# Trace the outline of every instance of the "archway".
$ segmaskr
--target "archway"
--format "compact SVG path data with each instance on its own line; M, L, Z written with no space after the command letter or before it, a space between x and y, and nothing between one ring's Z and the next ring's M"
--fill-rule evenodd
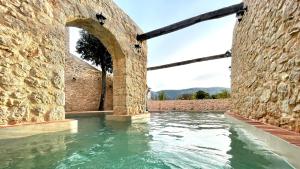
M126 111L123 110L126 106L126 100L122 100L121 96L126 94L126 59L125 55L122 50L120 45L117 40L114 36L110 31L99 24L99 22L95 21L92 19L87 19L77 18L75 19L70 20L72 21L67 21L66 26L69 26L81 28L87 31L91 34L92 34L100 40L105 46L109 52L111 54L114 66L113 75L113 86L114 91L115 89L117 90L112 93L117 93L113 96L114 104L113 102L114 107L114 111L121 115L127 115Z
M132 120L131 115L146 114L145 100L146 82L146 76L147 48L145 42L137 42L136 35L142 32L127 15L111 1L103 0L65 1L46 1L42 3L35 3L25 0L17 4L11 1L3 3L4 6L9 6L9 8L4 8L5 16L7 16L2 18L0 46L1 66L0 89L1 94L0 113L1 124L13 124L26 122L37 122L63 120L65 118L64 99L64 59L67 52L67 47L65 43L66 35L65 26L72 26L84 28L101 40L113 57L114 67L114 77L113 116L108 118L112 120ZM96 18L96 13L101 13L107 18L102 26Z
M83 59L82 54L78 53L77 46L78 48L78 42L82 37L82 33L90 33L86 31L86 30L74 27L67 27L69 37L66 46L69 46L69 55L66 55L65 62L65 110L67 115L77 112L92 112L99 111L100 105L100 101L102 90L102 81L103 83L102 75L103 71L100 66L95 65L95 62ZM103 110L107 113L111 113L113 109L113 82L112 84L113 77L112 72L106 72L106 92L104 101Z
M91 18L85 19L87 18L77 17L66 21L66 26L78 27L88 31L100 40L105 46L111 55L112 57L114 70L113 71L113 108L114 116L122 115L116 118L112 118L112 120L128 120L128 117L122 118L122 116L129 116L133 115L142 114L147 111L143 101L145 93L143 90L147 90L145 89L135 91L141 86L134 86L135 84L142 83L136 81L139 77L133 74L139 74L139 71L143 71L142 69L138 69L141 63L138 63L142 60L135 60L135 57L140 57L142 53L140 49L135 46L137 44L130 44L118 41L117 37L109 30L103 26L97 21ZM141 99L137 100L133 93L141 91L142 96ZM136 82L135 83L130 82L131 80Z

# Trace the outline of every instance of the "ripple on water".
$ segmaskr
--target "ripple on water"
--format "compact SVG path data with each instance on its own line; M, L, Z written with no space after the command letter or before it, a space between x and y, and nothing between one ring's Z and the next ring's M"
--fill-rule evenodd
M5 141L0 141L0 168L13 169L25 168L48 169L130 169L222 169L288 169L293 168L278 156L269 151L253 138L245 133L242 128L228 122L225 118L223 114L215 113L191 113L176 112L172 113L155 113L151 114L151 121L146 124L110 124L99 118L79 118L79 129L77 134L72 134L64 132L47 134L20 139Z

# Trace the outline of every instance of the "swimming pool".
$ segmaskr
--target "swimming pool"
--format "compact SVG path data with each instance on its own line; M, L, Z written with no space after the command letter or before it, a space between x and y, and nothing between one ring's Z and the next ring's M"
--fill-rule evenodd
M4 140L0 141L0 168L16 169L20 168L25 169L29 168L44 169L120 169L175 169L179 168L188 169L190 168L205 169L288 169L293 168L284 159L265 148L260 142L251 136L241 127L232 123L225 118L223 114L217 113L193 113L174 112L170 113L152 113L150 122L146 124L109 123L102 119L97 117L85 118L79 118L79 126L78 133L74 134L63 132L48 134L37 135L21 139Z

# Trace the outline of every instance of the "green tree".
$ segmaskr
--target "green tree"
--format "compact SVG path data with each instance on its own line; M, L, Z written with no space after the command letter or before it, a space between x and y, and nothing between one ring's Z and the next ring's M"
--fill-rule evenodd
M99 110L104 110L104 106L106 91L106 77L107 73L112 73L113 69L112 63L112 59L110 54L100 40L83 29L80 33L80 38L77 42L76 47L77 53L81 54L81 58L86 59L84 60L90 61L97 66L101 66L100 67L102 71L102 77L101 75L102 80L101 93L100 99Z
M211 98L214 99L219 99L216 97L218 97L216 93L215 95L211 95Z
M166 100L167 98L166 93L164 91L160 91L158 95L158 99L161 100Z
M209 93L205 92L201 90L200 90L196 92L195 97L197 99L209 99L210 97Z
M216 99L221 99L230 98L230 92L227 90L222 90L221 92L215 95Z
M181 100L194 100L195 99L195 95L193 94L183 94L181 95L176 99Z

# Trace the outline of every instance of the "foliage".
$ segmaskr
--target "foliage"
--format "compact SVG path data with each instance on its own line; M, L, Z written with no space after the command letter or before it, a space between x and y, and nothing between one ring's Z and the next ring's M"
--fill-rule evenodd
M180 100L195 100L195 94L183 94L176 99Z
M83 29L80 33L80 38L77 42L76 47L77 53L81 54L81 58L86 59L84 60L90 61L95 65L100 67L102 71L102 81L101 94L100 99L99 110L104 110L104 106L106 91L106 74L108 73L112 73L113 69L112 63L112 59L110 54L100 40Z
M183 94L193 94L200 90L204 91L210 94L215 94L220 92L225 89L228 90L227 88L221 87L214 87L202 88L196 87L198 88L191 88L175 90L163 90L166 94L168 97L168 99L173 100L177 99ZM151 98L156 99L156 97L158 101L158 97L157 97L159 92L152 92L151 96L154 96Z
M102 71L104 72L112 73L113 68L112 64L112 60L111 56L104 45L102 43L100 40L91 34L84 30L83 29L80 33L81 38L77 41L76 48L77 52L82 55L80 57L88 61L91 61L94 65L99 66L100 66Z
M180 100L190 100L207 99L221 99L230 98L230 91L226 89L224 89L219 92L219 93L212 95L209 94L209 93L202 90L198 90L197 92L189 93L184 93L180 95L175 99ZM155 93L151 96L152 100L166 100L170 99L170 98L166 96L170 96L166 93L169 93L167 92L172 90L163 90L158 92L156 96ZM172 97L171 99L173 100Z
M204 99L221 99L230 98L230 92L227 90L223 90L220 92L216 94L212 95L211 95L208 93L201 90L197 91L196 93L192 94L183 94L179 97L176 99L185 100Z
M209 94L210 93L205 92L201 90L197 91L195 94L195 98L198 99L210 99L211 98Z
M164 91L160 91L158 97L159 100L166 100L167 98L166 93Z
M230 98L230 92L227 90L222 90L220 93L213 95L212 96L213 99L221 99Z

